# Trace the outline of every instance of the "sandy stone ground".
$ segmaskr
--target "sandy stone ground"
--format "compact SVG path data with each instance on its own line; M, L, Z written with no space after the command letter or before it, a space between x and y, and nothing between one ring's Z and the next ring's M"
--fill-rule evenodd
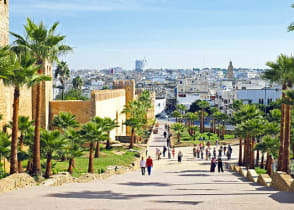
M224 210L237 209L251 210L255 209L262 210L280 209L287 210L294 209L294 193L288 193L275 191L250 182L246 179L225 170L225 173L209 173L209 161L194 160L192 156L192 148L180 148L184 155L183 163L179 164L176 159L169 160L165 158L159 161L154 161L154 166L151 176L141 176L140 171L131 172L121 175L115 175L105 180L101 180L88 183L75 183L64 185L60 187L33 187L3 194L0 195L0 209L10 210L39 210L64 209L101 210L113 209L121 210L128 209L141 210L139 209L151 210L210 209L216 210L220 209ZM152 136L152 140L149 144L148 152L155 159L155 147L161 147L166 143L162 135L164 126L160 125L159 134ZM237 161L237 147L233 147L233 161Z

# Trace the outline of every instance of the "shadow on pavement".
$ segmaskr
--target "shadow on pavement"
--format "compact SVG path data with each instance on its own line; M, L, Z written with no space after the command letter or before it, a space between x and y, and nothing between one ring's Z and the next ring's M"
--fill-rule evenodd
M119 183L119 185L135 186L154 186L165 187L173 185L171 184L164 183L152 182L146 182L148 183L140 182L128 182L126 183Z
M293 204L294 202L294 192L280 192L273 194L269 196L271 198L276 201L280 203L288 203Z
M177 175L180 176L212 176L209 174L179 174L181 175Z
M192 205L197 205L204 202L200 201L201 202L193 201L154 201L152 202L161 203L168 203L177 204Z

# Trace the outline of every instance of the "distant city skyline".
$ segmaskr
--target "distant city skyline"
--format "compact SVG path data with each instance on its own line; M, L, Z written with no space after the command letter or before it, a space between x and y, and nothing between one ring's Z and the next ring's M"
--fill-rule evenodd
M294 50L294 33L287 33L287 27L294 19L294 9L290 6L294 2L290 0L279 1L273 0L249 0L245 1L237 0L208 1L186 0L60 0L53 3L49 0L15 0L10 2L10 31L20 33L24 31L23 26L28 15L37 22L43 20L47 26L56 21L60 21L59 32L67 36L67 44L74 46L74 52L64 58L69 64L70 68L77 69L103 69L117 66L127 69L134 69L134 63L136 59L145 57L148 62L145 68L193 68L214 67L227 68L231 59L235 68L241 67L248 68L266 68L265 63L276 59L280 53L292 54Z

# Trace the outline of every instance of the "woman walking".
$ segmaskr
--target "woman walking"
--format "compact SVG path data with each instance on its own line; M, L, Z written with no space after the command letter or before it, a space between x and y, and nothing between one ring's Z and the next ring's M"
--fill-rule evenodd
M153 162L150 156L149 156L146 162L146 165L149 177L151 174L151 170L153 166Z
M140 162L140 166L142 174L143 177L145 175L146 161L144 159L144 158L143 156Z
M215 158L213 156L211 162L210 172L215 172L216 162Z
M181 151L179 151L178 154L178 162L181 163L182 161L183 155Z
M174 159L175 156L175 148L173 146L172 153Z

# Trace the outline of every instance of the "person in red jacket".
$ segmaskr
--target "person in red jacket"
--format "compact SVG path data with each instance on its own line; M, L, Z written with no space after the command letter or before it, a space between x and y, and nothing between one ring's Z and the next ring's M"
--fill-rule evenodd
M151 174L151 170L153 166L153 162L150 156L149 156L147 160L146 161L146 165L149 177Z

